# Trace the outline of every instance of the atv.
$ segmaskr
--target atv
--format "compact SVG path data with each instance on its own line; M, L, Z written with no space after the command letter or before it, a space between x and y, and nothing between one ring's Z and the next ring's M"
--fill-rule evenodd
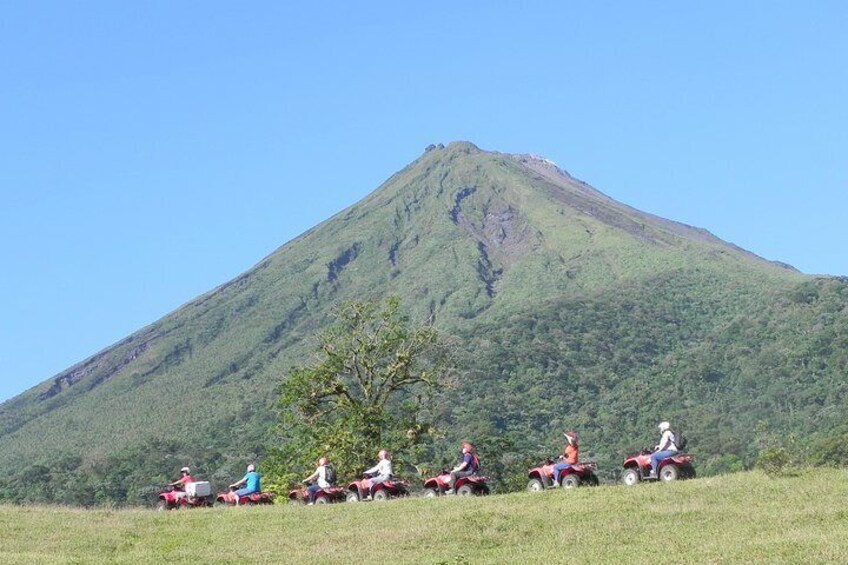
M179 508L186 508L209 507L214 505L215 500L208 489L208 483L204 483L207 485L207 490L202 489L189 488L190 492L186 492L186 490L169 484L164 492L158 493L157 510L169 510ZM191 487L199 483L189 483Z
M598 486L599 480L595 472L598 466L593 461L583 463L576 463L560 472L560 484L562 488L569 489L581 486ZM554 488L554 466L558 463L552 458L548 458L540 465L527 471L529 479L526 490L530 492L539 492L548 488Z
M276 495L270 492L260 492L238 497L238 505L253 505L272 504ZM227 492L219 493L216 498L216 501L221 504L230 505L235 505L235 489L233 488Z
M664 482L668 482L680 479L692 479L696 477L696 472L693 465L694 456L690 454L676 454L659 462L657 477L650 477L651 466L650 461L652 450L644 447L639 454L630 456L625 459L623 464L624 470L621 476L622 483L629 486L637 484L641 481L658 480Z
M346 500L347 493L346 489L334 485L323 489L316 493L314 505L342 502ZM302 488L294 489L289 492L289 504L298 505L306 504L309 498L307 484Z
M459 496L468 496L473 495L480 496L489 494L490 490L487 483L488 479L484 476L475 474L467 477L458 478L455 484L455 494ZM430 498L449 494L450 482L450 470L443 470L440 474L434 477L427 479L424 484L424 496Z
M353 481L348 485L347 490L346 500L353 503L367 500L382 501L394 498L409 496L409 483L405 481L401 481L389 480L374 486L373 494L368 495L371 491L370 486L370 479L374 476L366 474L363 479L357 481ZM364 497L359 493L365 493Z

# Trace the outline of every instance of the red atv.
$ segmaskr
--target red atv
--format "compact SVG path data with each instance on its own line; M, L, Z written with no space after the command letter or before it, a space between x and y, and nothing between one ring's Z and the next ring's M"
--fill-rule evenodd
M348 485L346 498L347 502L358 502L361 500L368 500L381 501L393 498L404 497L409 496L409 483L405 481L400 481L390 480L379 484L374 487L373 492L370 496L367 493L371 492L369 479L374 475L367 475L362 479L357 481L353 481ZM360 497L360 493L366 493L364 499Z
M259 492L246 495L247 496L239 496L238 501L238 505L250 505L273 504L273 501L276 495L270 492ZM216 500L219 503L229 505L235 505L234 497L235 487L229 491L218 494Z
M595 472L598 466L593 462L586 462L572 465L560 472L560 484L562 488L568 489L578 487L582 485L589 486L598 486L599 480ZM548 488L554 488L553 481L554 467L558 462L550 458L542 464L528 471L529 480L526 489L530 492L538 492Z
M179 508L202 507L210 507L214 505L215 500L211 493L211 489L208 482L202 481L201 482L189 483L185 489L172 485L168 485L165 491L158 494L157 510L169 510Z
M666 482L670 481L695 478L696 474L693 464L694 456L690 454L680 454L674 455L659 462L657 479L649 476L651 471L650 458L652 451L645 447L639 454L630 456L625 459L623 464L624 470L621 476L621 481L626 485L631 486L647 480L658 480Z
M473 495L480 496L489 494L490 490L487 484L487 477L480 475L471 475L471 476L459 478L455 484L455 494L459 496L468 496ZM440 474L435 477L427 479L424 484L424 496L428 498L445 495L450 486L450 471L444 469Z
M346 489L334 485L316 492L314 505L342 502L346 500L347 493ZM307 489L305 485L304 488L294 489L289 492L289 504L299 505L304 504L308 501L309 497Z

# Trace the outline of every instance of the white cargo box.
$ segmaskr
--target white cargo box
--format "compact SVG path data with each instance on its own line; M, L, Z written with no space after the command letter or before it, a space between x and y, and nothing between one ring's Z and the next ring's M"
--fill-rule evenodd
M185 485L185 490L188 497L203 497L207 496L211 494L211 486L209 482L205 481L197 481Z

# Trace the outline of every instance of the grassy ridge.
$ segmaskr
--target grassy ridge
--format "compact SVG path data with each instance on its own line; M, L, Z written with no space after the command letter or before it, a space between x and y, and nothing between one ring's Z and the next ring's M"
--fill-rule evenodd
M151 510L84 510L48 507L0 507L0 560L4 563L158 563L162 562L411 563L577 563L626 561L630 563L716 563L721 562L848 563L848 511L844 506L848 485L844 470L817 470L773 480L756 471L666 485L588 488L531 495L523 493L476 499L407 500L388 503L313 507L222 508L157 513Z

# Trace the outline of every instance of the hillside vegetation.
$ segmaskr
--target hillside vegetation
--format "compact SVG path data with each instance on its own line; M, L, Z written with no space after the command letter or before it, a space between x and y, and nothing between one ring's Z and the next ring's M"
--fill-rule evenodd
M647 214L618 203L540 158L483 151L464 141L430 149L363 200L283 246L249 271L53 378L0 405L0 500L56 502L87 505L105 502L141 504L183 465L220 485L238 479L247 459L261 460L279 440L273 433L280 383L313 352L315 332L327 326L332 309L344 301L397 296L413 320L433 319L435 328L454 343L459 379L427 408L442 437L414 463L433 469L455 460L458 440L472 439L501 491L519 486L526 466L558 450L564 428L580 432L584 456L597 460L604 478L613 479L624 454L656 441L656 422L666 419L690 436L701 474L751 468L764 447L804 437L794 457L829 463L844 462L848 399L848 280L805 276L784 265L769 262L698 229Z
M311 507L217 508L158 513L152 510L85 510L32 506L0 506L0 561L7 563L247 563L375 563L459 564L474 563L631 563L638 564L723 563L845 563L848 559L848 538L845 534L848 512L844 504L848 491L845 471L819 470L771 480L761 473L743 473L671 484L589 488L533 494L520 493L479 498L421 499Z

